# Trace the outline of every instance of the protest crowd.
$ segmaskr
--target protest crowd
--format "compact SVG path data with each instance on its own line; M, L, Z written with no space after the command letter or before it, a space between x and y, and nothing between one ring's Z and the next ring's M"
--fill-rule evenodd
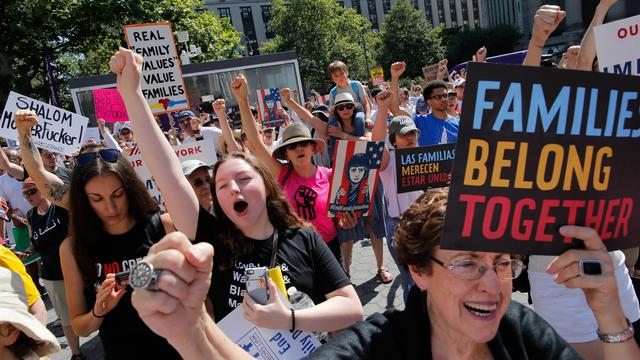
M602 188L615 173L604 165L614 152L594 149L581 159L567 143L567 181L524 171L527 148L517 158L504 156L518 147L499 141L495 159L487 160L492 139L470 139L462 130L489 128L508 140L522 132L532 155L541 148L543 159L554 158L556 168L564 168L557 145L552 155L546 144L565 140L539 131L534 120L518 119L551 96L524 89L528 83L501 89L502 79L540 75L536 82L562 92L552 105L540 111L543 131L554 128L553 115L570 119L557 134L579 133L582 115L592 125L596 104L583 112L562 107L563 78L599 79L594 31L616 0L600 0L593 21L579 44L569 47L558 65L550 62L543 52L545 42L567 15L559 6L545 5L537 10L524 63L499 76L500 65L485 64L490 48L469 49L473 59L465 70L450 74L446 58L438 63L437 79L405 88L399 84L407 65L400 59L391 65L388 85L371 88L349 77L349 65L337 60L327 65L327 75L335 85L324 100L285 87L264 97L264 104L251 103L248 78L239 72L229 85L233 98L215 98L209 110L197 106L175 112L178 127L165 132L142 90L143 56L129 49L116 49L109 64L130 121L124 122L97 120L99 136L87 139L69 151L64 143L41 146L39 112L25 109L13 111L16 135L0 150L0 243L0 359L39 359L61 351L57 338L46 328L45 293L59 318L72 359L87 359L78 340L97 331L107 359L249 359L253 358L370 359L640 359L640 263L637 237L611 250L609 239L639 232L630 194L616 193L619 197L586 221L575 221L581 205L555 199L554 186L583 186L579 173L595 173L589 184ZM383 285L398 277L405 306L363 319L363 307L350 278L354 243L369 238L375 259L369 271ZM637 90L619 105L634 102L636 114L608 107L614 114L600 130L638 148L637 80L618 76ZM530 193L491 198L493 189L471 192L467 184L500 186L511 176ZM512 291L528 293L530 307L512 300ZM577 91L583 102L610 96L586 94L584 87ZM387 251L400 271L395 275L383 261ZM456 246L464 237L477 238L475 247ZM241 321L245 329L263 329L240 334L231 329ZM266 342L279 346L279 356L271 356ZM496 213L506 214L510 224L488 216ZM556 219L568 207L570 221ZM264 118L279 119L277 126L267 126ZM297 345L296 356L281 356ZM489 99L489 90L507 92ZM147 179L138 172L144 163ZM549 251L551 242L564 243ZM526 217L535 210L540 218Z

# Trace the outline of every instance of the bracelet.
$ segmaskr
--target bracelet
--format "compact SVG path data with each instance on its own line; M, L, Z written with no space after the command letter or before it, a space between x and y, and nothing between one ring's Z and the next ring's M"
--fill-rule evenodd
M595 331L602 342L613 344L616 343L621 343L633 338L634 338L634 329L632 324L626 319L628 326L628 328L620 332L612 334L602 334L599 329Z
M94 308L92 308L92 315L97 318L103 318L107 315L105 314L106 315L99 316L95 313Z
M295 312L293 308L291 308L291 314L292 322L290 332L291 332L295 331L296 327L295 320Z

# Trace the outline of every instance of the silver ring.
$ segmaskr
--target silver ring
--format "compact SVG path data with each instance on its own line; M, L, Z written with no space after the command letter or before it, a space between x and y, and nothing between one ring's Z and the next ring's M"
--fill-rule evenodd
M596 277L602 275L602 261L593 259L582 259L578 261L579 267L579 275L583 277Z
M160 291L158 284L158 280L163 270L161 269L154 269L153 265L147 262L140 262L131 271L129 278L129 285L136 290L141 289L145 289L151 291Z

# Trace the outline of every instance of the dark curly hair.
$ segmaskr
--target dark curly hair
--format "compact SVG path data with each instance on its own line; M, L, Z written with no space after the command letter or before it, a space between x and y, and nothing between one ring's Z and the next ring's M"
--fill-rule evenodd
M226 155L213 166L213 175L211 181L211 187L213 194L213 199L214 211L223 225L222 228L226 229L226 233L222 240L231 251L233 259L228 259L228 264L222 264L223 268L231 266L232 261L246 254L251 253L254 249L254 241L248 239L243 235L242 230L237 228L234 223L230 220L221 207L217 197L217 193L215 183L217 172L221 165L230 160L235 159L240 159L244 161L256 170L263 179L267 193L266 204L269 221L277 231L281 231L291 228L297 228L310 227L310 225L299 217L292 209L290 204L265 166L254 157L252 155L240 152L237 152Z
M398 262L407 269L409 265L413 265L423 270L429 275L431 272L431 264L430 257L434 251L434 247L440 244L443 228L448 196L448 188L441 188L428 190L415 201L403 214L393 236L393 246L396 251Z

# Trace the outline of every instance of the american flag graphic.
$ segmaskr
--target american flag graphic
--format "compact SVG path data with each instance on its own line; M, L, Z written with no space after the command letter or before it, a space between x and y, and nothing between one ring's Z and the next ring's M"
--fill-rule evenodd
M374 198L384 146L384 142L338 140L334 151L335 155L333 163L334 169L331 180L331 187L329 195L328 217L334 217L341 213L353 211L357 218L368 215Z
M258 109L257 108L263 128L270 128L280 126L284 123L284 119L281 115L277 113L277 110L282 107L281 96L280 98L279 88L272 88L268 89L262 89L256 90L256 94ZM267 105L268 101L272 102L273 106L274 107L270 108Z

